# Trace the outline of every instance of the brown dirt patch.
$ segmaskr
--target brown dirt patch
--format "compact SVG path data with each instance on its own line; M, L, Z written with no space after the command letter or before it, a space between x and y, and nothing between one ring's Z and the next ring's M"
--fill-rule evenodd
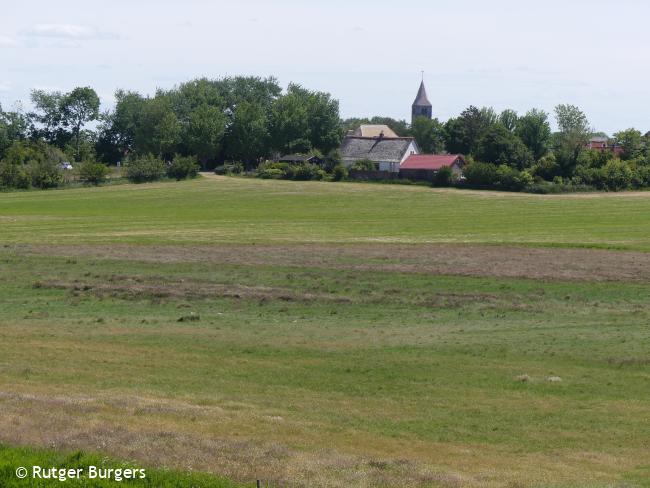
M110 276L106 281L83 282L78 280L72 281L51 280L39 281L32 285L37 288L52 288L69 290L74 294L89 293L99 297L113 297L125 299L158 298L193 299L222 297L238 299L294 301L305 302L316 301L345 302L350 301L345 298L329 294L304 293L290 289L273 287L247 286L236 284L218 284L207 282L191 280L178 281L166 279L153 282L142 277L123 276Z
M370 245L232 245L208 246L144 246L132 245L64 246L16 246L9 249L21 254L51 255L163 263L198 262L261 266L265 265L385 271L485 277L524 278L547 280L612 281L644 282L650 280L650 253L589 249L566 249L465 245L427 244L406 245L382 243Z

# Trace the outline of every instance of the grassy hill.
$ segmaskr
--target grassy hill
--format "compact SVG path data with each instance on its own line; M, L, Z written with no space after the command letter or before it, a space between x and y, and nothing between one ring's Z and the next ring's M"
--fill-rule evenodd
M650 355L650 221L650 194L597 195L548 197L358 184L305 183L205 177L191 182L0 195L0 442L14 446L48 447L64 453L79 449L148 466L215 474L245 484L261 478L275 486L601 487L650 485ZM4 454L17 462L21 455L13 448ZM34 451L47 459L58 454Z
M382 185L273 181L211 177L187 182L43 192L11 193L0 195L0 213L4 242L40 242L44 238L53 243L85 243L108 242L132 243L315 242L349 243L360 242L439 243L474 243L609 247L650 250L650 193L596 194L549 196L488 192L476 192Z

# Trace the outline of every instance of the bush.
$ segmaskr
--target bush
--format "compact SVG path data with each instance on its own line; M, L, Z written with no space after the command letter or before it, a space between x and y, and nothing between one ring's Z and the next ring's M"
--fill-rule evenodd
M323 180L327 173L316 165L308 163L292 164L288 163L267 161L263 163L258 167L257 176L261 178L270 179L285 179L305 181L310 180Z
M184 156L176 155L171 163L167 168L167 176L175 179L179 181L184 179L193 178L197 176L199 169L198 163L195 157Z
M618 191L629 188L631 187L633 180L633 172L626 162L619 160L611 160L600 170L601 176L601 184L603 188L614 191Z
M497 170L497 179L498 177L497 185L499 189L509 191L521 191L533 183L533 177L526 171L518 171L518 170L505 165L500 165Z
M465 177L465 181L467 186L482 188L486 188L494 186L498 181L498 170L497 166L489 163L471 162L462 170Z
M332 177L333 181L342 181L347 179L348 177L348 171L346 167L341 163L340 163L335 166L334 167L332 171Z
M154 181L162 179L165 175L166 171L166 167L164 162L150 154L149 155L137 158L128 162L126 165L126 177L131 181L135 183L140 183Z
M452 169L446 166L440 169L435 175L433 179L433 186L438 187L449 187L453 185L455 181L455 176Z
M108 175L109 171L108 167L102 163L99 163L91 161L87 161L79 166L79 179L82 181L96 186L105 181Z
M16 164L6 159L0 162L0 187L22 189L28 189L31 185L31 177L28 166Z
M274 168L267 168L258 170L257 174L259 178L266 179L284 179L286 175L284 171L280 169Z
M238 175L244 173L245 169L243 163L239 162L229 162L215 168L215 174L220 175Z
M560 174L561 169L556 160L554 155L549 155L540 159L531 169L532 175L542 178L543 180L550 181L556 176Z
M374 171L377 169L375 163L372 161L368 159L357 160L352 166L351 169L361 171Z

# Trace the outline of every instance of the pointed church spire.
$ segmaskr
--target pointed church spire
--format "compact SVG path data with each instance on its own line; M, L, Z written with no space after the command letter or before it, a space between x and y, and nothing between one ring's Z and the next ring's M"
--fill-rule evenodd
M426 90L423 79L422 79L416 98L412 106L412 122L413 124L418 117L425 117L431 120L432 116L432 105L429 100L427 95ZM424 78L424 72L422 72L422 77Z
M425 86L423 80L420 86L415 100L412 106L427 107L425 106L432 107L432 105L429 101L427 95Z

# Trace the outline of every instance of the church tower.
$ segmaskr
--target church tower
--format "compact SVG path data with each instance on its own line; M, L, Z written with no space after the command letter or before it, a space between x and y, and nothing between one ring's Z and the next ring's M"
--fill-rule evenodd
M419 117L425 117L431 120L432 116L432 106L428 99L424 83L424 81L422 81L415 100L412 106L412 123Z

